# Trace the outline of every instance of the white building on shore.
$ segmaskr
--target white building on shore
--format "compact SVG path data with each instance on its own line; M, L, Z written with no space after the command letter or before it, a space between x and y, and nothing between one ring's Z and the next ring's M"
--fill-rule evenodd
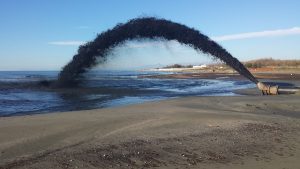
M193 66L193 69L203 69L208 67L206 66L208 65L205 64L201 65Z

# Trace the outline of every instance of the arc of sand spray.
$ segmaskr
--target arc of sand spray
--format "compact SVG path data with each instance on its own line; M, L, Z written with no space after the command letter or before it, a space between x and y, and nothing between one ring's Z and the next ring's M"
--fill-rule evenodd
M222 61L231 67L239 73L257 85L258 80L234 57L217 43L201 33L197 30L178 23L163 19L159 19L152 17L147 17L145 18L138 18L130 20L124 24L118 24L113 28L99 34L94 40L79 47L78 52L68 64L60 72L57 85L64 87L74 86L81 82L83 73L99 63L99 57L103 63L107 56L106 54L113 48L123 43L128 40L147 38L153 39L158 38L162 38L168 40L176 40L180 43L188 45L194 48L195 50L200 51Z

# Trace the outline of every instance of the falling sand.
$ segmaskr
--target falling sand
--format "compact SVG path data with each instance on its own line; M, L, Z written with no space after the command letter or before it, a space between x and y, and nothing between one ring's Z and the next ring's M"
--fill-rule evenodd
M113 28L98 35L95 40L87 43L79 47L78 52L68 64L63 69L60 73L58 80L57 85L61 87L65 87L76 86L82 79L84 73L97 64L105 62L107 55L111 49L129 40L138 39L143 39L147 38L154 39L160 38L168 40L176 40L180 43L188 45L200 52L200 51L222 61L253 82L258 83L257 79L244 67L245 66L218 44L198 31L181 24L166 20L150 17L148 18L141 18L133 19L124 24L118 24Z

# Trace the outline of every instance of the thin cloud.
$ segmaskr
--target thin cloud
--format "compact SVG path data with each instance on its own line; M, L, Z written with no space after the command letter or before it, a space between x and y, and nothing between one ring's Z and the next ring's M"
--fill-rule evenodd
M273 30L269 30L257 32L251 32L238 34L226 35L222 36L218 36L212 37L213 40L218 41L227 41L232 40L247 39L254 38L265 37L269 37L282 36L293 35L300 34L300 27L293 27L295 28L283 29Z
M294 35L300 35L300 27L296 27L292 28L286 29L270 30L257 32L251 32L238 34L234 34L221 36L216 36L210 38L216 41L226 41L233 40L248 39L252 38L269 37L283 36ZM140 42L130 43L126 45L125 46L125 47L130 48L144 48L150 46L158 47L163 46L164 46L168 43L165 42L157 41L152 41L148 42ZM78 46L86 43L86 41L55 41L47 43L51 45L66 46Z
M55 41L47 43L51 45L66 46L77 46L87 43L84 41Z

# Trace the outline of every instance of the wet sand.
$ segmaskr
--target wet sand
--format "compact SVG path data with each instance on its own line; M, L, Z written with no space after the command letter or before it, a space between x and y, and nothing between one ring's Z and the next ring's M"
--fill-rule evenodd
M237 73L224 73L218 72L214 73L202 72L193 72L187 73L181 72L177 74L176 74L154 75L150 75L140 76L140 78L149 78L168 79L188 79L192 78L203 79L226 79L226 78L230 79L241 80L247 80L245 77ZM257 72L252 74L258 79L278 80L300 81L300 73L293 73L275 72L277 73L269 72Z
M0 118L0 168L50 168L166 168L249 168L280 169L284 168L293 169L300 168L300 95L261 96L258 92L251 92L256 89L243 90L244 93L253 93L252 96L200 97L188 97L121 107L73 112L43 114L28 116L4 117Z

